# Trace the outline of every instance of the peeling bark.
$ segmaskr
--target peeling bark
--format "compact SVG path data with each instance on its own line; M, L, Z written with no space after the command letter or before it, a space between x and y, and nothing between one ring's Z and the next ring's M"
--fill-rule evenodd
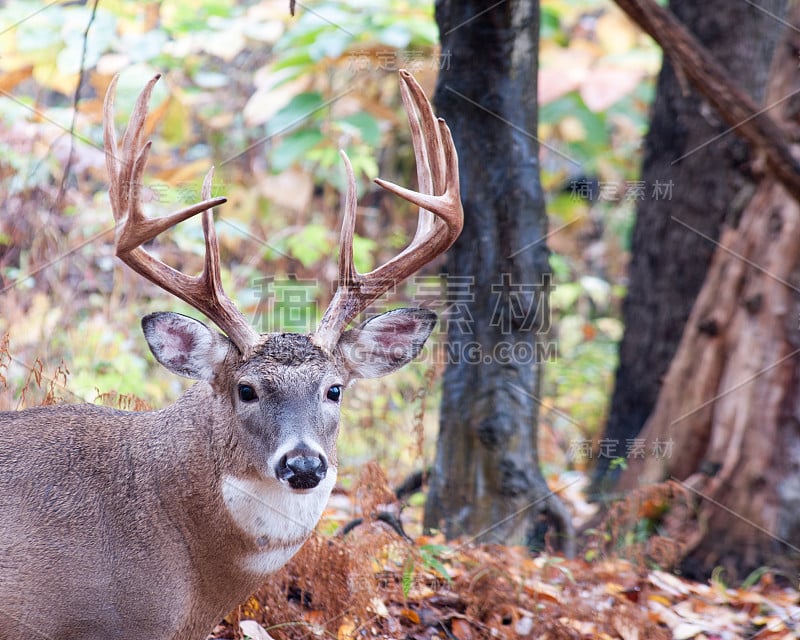
M800 541L800 347L800 205L776 178L766 175L744 211L737 228L725 229L675 355L666 376L656 406L640 436L648 441L671 440L673 455L631 460L618 485L622 491L668 478L678 479L698 497L698 513L703 529L686 550L685 570L693 574L707 574L716 566L724 566L732 576L740 578L759 566L796 562ZM796 52L800 46L800 34L788 29L775 55L766 101L776 105L770 116L787 128L796 129L800 107L798 97L780 101L800 88ZM794 4L789 22L800 22L800 5Z

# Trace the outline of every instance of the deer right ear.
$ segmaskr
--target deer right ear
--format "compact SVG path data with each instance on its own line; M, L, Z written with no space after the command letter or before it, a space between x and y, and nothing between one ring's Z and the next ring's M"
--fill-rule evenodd
M158 312L145 316L141 321L144 334L151 351L159 363L175 374L192 379L212 381L219 367L224 360L231 344L228 339L195 319L174 312Z
M354 378L374 378L386 375L405 365L418 355L435 326L437 317L432 311L425 309L402 308L387 312L369 319L357 327L344 332L338 344L341 350L348 368Z

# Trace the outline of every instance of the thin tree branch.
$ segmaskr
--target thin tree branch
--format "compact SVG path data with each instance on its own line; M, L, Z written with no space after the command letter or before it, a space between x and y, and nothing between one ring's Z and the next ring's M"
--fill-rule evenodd
M72 118L69 131L70 137L70 144L68 156L55 202L55 210L60 211L62 207L73 162L74 162L75 144L75 127L76 129L80 93L84 81L85 71L85 65L88 46L88 35L95 18L99 0L94 0L91 14L83 34L83 42L80 65L77 84L73 100L73 107Z
M777 123L764 109L760 109L749 95L739 88L715 59L672 13L656 4L653 0L615 0L616 4L641 28L657 42L676 68L718 112L721 118L735 130L759 152L763 154L768 168L794 198L800 201L800 162L792 155L789 145L792 137L785 127Z

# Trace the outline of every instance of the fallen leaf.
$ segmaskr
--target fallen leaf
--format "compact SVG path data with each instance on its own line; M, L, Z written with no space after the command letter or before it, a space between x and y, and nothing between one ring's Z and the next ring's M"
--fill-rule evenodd
M355 636L356 629L356 625L350 620L345 620L339 627L337 631L337 640L349 640Z
M534 597L541 598L554 602L559 603L562 601L561 593L559 589L543 582L530 579L525 581L524 585L527 593Z
M616 630L619 634L622 640L640 640L640 635L639 630L632 622L621 617L618 617L613 620L613 624Z
M259 624L253 620L242 620L239 624L242 633L253 640L273 640L272 636Z
M451 630L453 635L459 640L472 640L474 636L471 625L463 619L455 618L451 622Z
M382 599L376 596L371 599L370 604L370 610L378 616L384 618L388 618L390 615L385 603Z
M413 610L405 608L400 611L400 615L408 620L414 624L420 624L420 618L418 613Z
M32 75L33 67L32 65L27 65L20 68L12 70L4 70L3 74L0 77L0 90L7 92L11 91L15 87L22 82L27 79Z
M526 615L520 618L515 624L515 631L518 635L523 636L528 636L533 630L534 624L533 617Z
M687 640L696 636L709 630L702 626L688 622L682 622L672 629L673 640Z
M659 603L667 607L671 606L671 601L665 596L657 594L651 594L648 596L648 600Z
M654 571L649 575L649 580L652 585L669 594L676 596L683 596L688 595L690 591L686 584L680 579L673 575L662 571Z

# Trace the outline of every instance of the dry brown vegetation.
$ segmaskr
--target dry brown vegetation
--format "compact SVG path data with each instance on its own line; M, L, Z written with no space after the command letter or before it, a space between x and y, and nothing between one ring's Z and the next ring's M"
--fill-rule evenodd
M671 638L795 638L800 607L797 591L783 587L769 571L759 575L748 588L733 589L716 580L707 585L684 580L656 564L657 560L676 563L678 542L663 535L653 536L642 543L624 544L635 523L672 512L674 526L688 498L673 484L655 487L617 505L596 536L599 542L590 546L584 559L568 560L546 553L534 557L524 548L476 545L467 540L445 542L437 536L406 540L374 516L394 499L377 465L367 465L355 490L334 496L333 504L345 505L345 510L330 509L320 529L340 528L352 514L365 518L345 536L316 533L298 555L217 629L215 638L241 638L241 621L256 621L274 638L390 638L425 639L532 638L551 639L606 638L667 640ZM425 550L436 549L433 561Z

